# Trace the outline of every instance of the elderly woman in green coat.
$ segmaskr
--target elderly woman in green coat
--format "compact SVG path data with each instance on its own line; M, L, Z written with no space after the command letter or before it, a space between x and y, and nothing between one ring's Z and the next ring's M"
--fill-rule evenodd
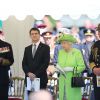
M61 43L62 47L63 48L59 51L58 58L58 64L63 71L64 69L65 74L65 78L63 74L60 74L59 81L59 100L82 100L81 88L72 88L71 85L71 81L73 74L73 70L76 66L77 68L77 73L81 73L85 68L85 66L83 58L81 53L78 49L72 48L72 44L76 42L76 40L72 35L68 34L65 34L61 36L58 41Z

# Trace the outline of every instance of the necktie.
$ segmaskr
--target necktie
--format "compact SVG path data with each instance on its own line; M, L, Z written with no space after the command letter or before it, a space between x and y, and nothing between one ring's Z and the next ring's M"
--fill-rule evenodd
M34 46L32 54L33 58L34 58L36 51L36 44L32 45Z

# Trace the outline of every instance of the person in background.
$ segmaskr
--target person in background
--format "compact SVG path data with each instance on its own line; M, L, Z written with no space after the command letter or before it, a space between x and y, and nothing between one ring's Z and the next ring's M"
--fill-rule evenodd
M71 29L71 34L72 34L74 38L76 38L78 44L82 43L81 42L79 34L79 28L75 26L74 25Z
M97 41L100 40L100 34L99 36L100 27L100 23L97 28L96 26L96 31L97 29L96 34L96 39Z
M82 100L81 88L72 88L71 85L71 80L73 76L73 72L74 68L77 68L77 73L81 73L84 70L85 66L83 58L80 50L77 49L72 47L72 44L77 42L77 41L72 35L68 34L63 34L59 39L58 41L61 43L62 47L63 48L59 50L58 59L58 64L62 69L63 71L64 69L66 78L62 75L64 74L60 74L59 81L59 100Z
M54 20L50 15L46 15L43 17L43 21L46 26L46 30L44 31L48 31L52 32L53 35L55 35L56 22L55 18Z
M79 28L77 26L73 26L71 29L71 34L72 34L75 39L76 37L77 42L73 44L73 47L78 49L81 50L81 42L79 32Z
M93 74L94 97L95 96L95 100L100 100L100 83L99 83L100 82L100 40L98 40L93 45L91 50L91 55L90 55L89 61L90 61L90 67L91 67ZM96 29L97 30L97 33L96 34L99 34L97 35L98 36L98 39L100 38L100 23ZM99 83L99 84L98 84Z
M57 20L56 23L56 29L55 27L56 31L56 34L54 35L57 35L59 31L59 29L63 28L63 25L61 21L59 20Z
M5 41L4 33L0 28L0 39L4 41Z
M1 37L5 36L1 33L3 32L0 32L0 100L8 100L8 95L9 81L9 76L8 71L10 70L10 66L12 65L14 61L12 48L11 44L8 43L2 40L5 39Z
M92 73L89 65L89 59L91 51L91 48L92 46L95 42L95 31L91 29L85 29L84 32L85 37L85 41L82 45L82 52L85 63L86 67L86 72L88 72L88 75L92 75L90 74Z
M40 91L33 93L30 94L29 99L30 100L53 100L53 97L52 96L48 91L44 90L40 90Z
M44 38L44 43L50 47L50 59L51 57L50 62L51 64L52 62L52 60L53 58L55 45L54 40L54 35L53 37L52 32L46 31L47 32L43 32L42 34L43 40Z
M84 43L84 39L85 37L84 33L84 29L95 29L95 27L92 22L92 21L88 19L89 20L85 20L84 23L84 27L81 28L79 33L81 42Z
M47 31L45 32L44 32L40 35L43 37L44 41L45 44L51 46L52 34L52 32Z
M48 80L47 76L47 72L46 71L48 67L50 60L50 47L47 45L40 42L40 32L38 28L31 28L29 33L32 40L32 44L26 47L25 50L23 59L22 63L22 67L25 74L25 79L27 78L28 77L32 80L34 80L36 78L40 78L40 89L46 89ZM27 85L27 81L25 80L25 84Z

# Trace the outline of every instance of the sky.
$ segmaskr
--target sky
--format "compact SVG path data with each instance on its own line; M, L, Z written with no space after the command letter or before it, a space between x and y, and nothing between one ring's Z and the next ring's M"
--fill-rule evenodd
M98 17L98 16L100 13L100 0L0 0L0 14L1 12L0 17L0 19L4 19L3 20L8 18L9 16L13 15L17 18L19 19L23 19L28 15L32 15L37 19L42 19L44 15L50 15L56 19L58 19L63 15L69 15L74 18L78 18L79 16L83 14L87 14L90 17L94 18Z

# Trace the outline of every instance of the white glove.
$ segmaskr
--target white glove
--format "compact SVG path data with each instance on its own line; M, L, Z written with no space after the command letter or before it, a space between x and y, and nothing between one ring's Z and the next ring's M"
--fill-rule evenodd
M65 73L63 69L64 68L61 68L57 63L56 67L59 72L64 73Z
M73 67L66 67L62 69L67 72L72 71L73 71Z
M66 74L64 70L63 71L63 67L62 69L58 64L55 66L60 73L66 78Z

